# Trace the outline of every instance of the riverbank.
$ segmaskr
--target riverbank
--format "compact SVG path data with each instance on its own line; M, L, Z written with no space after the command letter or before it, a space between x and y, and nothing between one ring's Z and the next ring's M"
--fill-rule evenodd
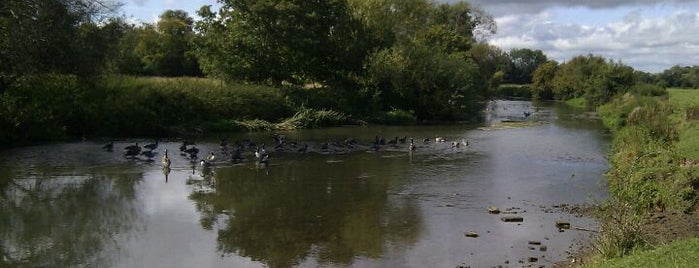
M645 97L626 95L600 107L604 122L616 134L610 159L612 166L607 173L611 197L597 212L603 231L591 246L575 257L577 262L560 263L558 267L687 267L680 264L695 263L697 244L696 239L699 235L699 214L697 203L697 152L699 145L693 134L698 131L695 113L699 104L699 90L670 89L666 97Z

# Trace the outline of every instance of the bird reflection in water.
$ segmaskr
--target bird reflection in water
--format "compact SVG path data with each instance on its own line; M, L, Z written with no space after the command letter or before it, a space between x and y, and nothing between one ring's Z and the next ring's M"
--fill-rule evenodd
M164 167L162 170L163 174L165 178L165 181L167 184L169 176L171 169L168 167Z

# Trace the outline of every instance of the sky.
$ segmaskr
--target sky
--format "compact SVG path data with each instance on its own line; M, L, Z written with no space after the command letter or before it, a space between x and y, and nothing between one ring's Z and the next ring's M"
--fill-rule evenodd
M497 33L488 38L488 42L508 51L514 48L541 49L549 58L563 63L578 55L594 54L629 65L638 70L654 73L662 71L676 65L699 65L699 0L510 0L470 0L469 2L491 14L497 23ZM203 5L216 5L215 0L122 0L125 4L122 8L122 12L134 21L153 22L157 20L158 15L167 9L182 9L194 16L196 11ZM440 2L458 2L455 0L440 0Z

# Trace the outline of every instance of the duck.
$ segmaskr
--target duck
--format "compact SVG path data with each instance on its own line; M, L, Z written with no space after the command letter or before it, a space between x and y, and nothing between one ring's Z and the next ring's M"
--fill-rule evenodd
M403 137L398 139L398 142L402 143L400 144L405 144L407 138L408 137L404 136Z
M436 137L435 140L435 142L440 143L446 142L446 139L442 137Z
M394 146L398 144L399 137L398 139L397 135L394 139L389 141L388 144Z
M524 111L523 113L525 117L529 117L531 114L532 113L528 111Z
M163 168L168 169L170 168L171 162L171 161L168 156L168 152L167 149L165 149L164 154L161 160Z
M110 141L110 142L102 147L102 149L107 151L109 152L113 151L114 144L113 141Z
M423 140L423 144L428 144L430 140L429 138L424 138Z

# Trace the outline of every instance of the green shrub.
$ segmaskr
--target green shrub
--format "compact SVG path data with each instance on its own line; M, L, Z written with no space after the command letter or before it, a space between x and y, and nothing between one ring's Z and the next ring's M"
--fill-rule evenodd
M629 203L611 201L604 204L598 211L596 216L600 223L601 232L593 241L593 246L598 253L606 258L615 258L627 255L636 249L642 249L649 245L644 233L642 217L639 213L635 211Z
M350 122L349 117L342 113L331 110L318 110L303 108L301 111L297 112L294 116L283 121L275 126L279 129L293 129L314 128L334 126L345 124Z
M399 109L394 109L389 111L378 117L371 120L377 123L391 125L409 125L417 123L417 119L413 111L407 111Z

